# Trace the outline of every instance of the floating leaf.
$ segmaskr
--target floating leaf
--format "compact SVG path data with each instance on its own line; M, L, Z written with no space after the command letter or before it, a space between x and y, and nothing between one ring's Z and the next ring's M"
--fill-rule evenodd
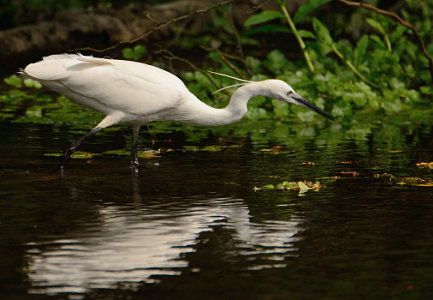
M83 152L77 151L71 155L71 158L78 159L86 159L91 158L99 154L93 153ZM65 154L61 153L44 153L43 155L47 157L61 157Z
M262 187L264 189L273 189L276 187L274 186L275 185L269 184Z
M60 157L64 155L61 153L44 153L43 156L50 157Z
M220 145L209 145L204 147L200 150L204 151L213 152L218 152L222 151L225 147Z
M160 152L159 150L151 150L153 149L149 150L142 151L138 153L138 157L147 159L154 158L159 158L162 156L159 156Z
M304 193L309 190L318 191L323 187L320 183L319 181L311 182L305 181L293 182L285 181L276 185L270 184L264 186L259 188L258 187L254 187L254 191L269 189L290 190L298 190L301 192L299 193Z
M108 150L103 152L104 155L123 156L129 156L130 154L130 152L125 150Z
M426 187L433 187L433 182L428 182L430 183L419 184L415 184L415 186Z
M304 183L300 181L299 180L298 184L300 192L300 193L304 193L308 191L311 188L309 187Z
M404 150L394 149L396 150L391 149L387 151L390 153L399 153L406 152Z
M416 163L416 166L419 168L426 168L433 169L433 162L418 162L420 163Z
M354 177L358 176L360 174L356 171L341 171L340 174L345 175L352 175Z
M76 152L71 155L71 158L76 159L85 159L92 158L96 155L98 155L94 153L82 152Z
M278 154L280 153L280 149L281 149L284 147L277 145L270 148L263 148L259 150L264 153Z
M402 176L402 177L386 173L382 173L384 174L375 174L374 177L383 179L386 183L391 184L406 185L410 186L427 187L433 187L433 181L418 177L406 177Z

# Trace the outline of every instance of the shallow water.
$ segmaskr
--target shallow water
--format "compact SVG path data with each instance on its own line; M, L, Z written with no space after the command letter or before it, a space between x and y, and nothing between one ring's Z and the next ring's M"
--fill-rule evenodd
M398 176L416 176L432 179L431 169L417 169L415 162L432 160L432 137L428 131L420 129L403 134L399 142L383 140L375 132L366 139L344 139L328 144L312 136L292 136L259 142L248 135L239 136L207 134L204 128L201 139L191 142L188 133L158 134L153 146L147 141L141 146L166 149L157 158L143 159L137 175L128 168L129 157L108 155L70 160L63 175L58 170L59 158L45 154L59 153L81 133L62 126L0 123L3 142L0 148L0 192L1 294L8 299L68 298L73 299L279 299L426 299L433 296L433 188L392 184L373 176L385 172ZM121 127L117 130L102 132L84 144L81 150L97 153L112 149L128 149L130 129ZM254 190L267 184L275 184L284 181L320 181L324 186L318 191ZM195 144L198 151L190 151Z

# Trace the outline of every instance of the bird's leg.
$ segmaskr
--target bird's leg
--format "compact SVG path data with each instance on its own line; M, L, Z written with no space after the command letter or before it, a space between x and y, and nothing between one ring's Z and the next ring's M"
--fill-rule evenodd
M139 165L138 157L137 155L138 141L140 126L141 125L135 124L133 126L133 140L131 152L131 162L130 160L131 167L138 167Z
M66 150L61 163L60 167L63 171L64 165L65 167L66 162L70 157L76 150L83 141L87 138L92 136L104 128L97 126L94 128L88 133L80 138L76 141L70 145L70 147Z

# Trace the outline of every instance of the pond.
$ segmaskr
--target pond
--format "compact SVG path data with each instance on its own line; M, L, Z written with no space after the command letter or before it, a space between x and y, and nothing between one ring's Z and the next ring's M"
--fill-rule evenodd
M432 170L415 164L432 161L433 152L431 127L380 125L365 136L348 138L330 125L290 132L290 123L255 125L239 134L231 134L229 129L220 133L207 128L189 127L157 133L152 137L143 130L141 148L162 149L141 158L141 166L136 173L129 169L129 156L106 150L128 151L132 133L127 125L105 130L83 144L84 158L70 159L62 175L58 169L60 158L54 154L61 153L75 139L88 130L89 126L44 125L0 122L2 141L0 149L0 205L1 277L0 292L5 299L336 299L427 299L433 297L433 203ZM285 181L295 182L294 189L272 188ZM297 182L321 182L317 189L307 189ZM398 134L386 135L392 130Z

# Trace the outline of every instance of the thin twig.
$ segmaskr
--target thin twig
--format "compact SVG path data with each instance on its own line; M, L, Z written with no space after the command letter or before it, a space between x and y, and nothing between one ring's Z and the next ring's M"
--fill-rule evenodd
M232 63L223 55L221 55L221 59L225 62L230 69L231 69L238 75L243 79L245 79L245 75Z
M70 50L71 52L90 51L100 53L109 51L114 49L122 45L128 44L132 44L141 40L153 33L171 25L177 22L187 19L196 15L206 13L216 8L217 8L234 2L238 0L227 0L220 2L209 7L205 9L199 9L187 14L174 18L169 21L158 24L153 26L150 30L139 36L131 40L125 41L121 41L109 47L101 49L96 49L91 47L87 47L76 49Z
M357 2L345 0L336 0L349 6L353 6L362 7L374 11L378 13L392 18L398 21L402 25L412 30L416 37L423 53L426 58L428 59L430 68L431 79L433 83L433 59L428 53L424 43L421 36L413 25L407 22L398 15L396 13L381 9L374 6L370 4L362 2Z
M190 67L196 71L198 71L204 75L215 87L215 88L219 89L219 87L217 83L212 79L206 71L198 67L190 61L184 58L179 57L175 55L170 51L166 49L162 49L155 52L156 53L164 53L168 55L168 58L178 60L189 65ZM229 95L228 93L225 94Z
M238 61L245 65L246 66L245 60L241 57L223 52L218 48L211 48L203 46L199 46L206 51L210 52L214 51L218 53L219 54L222 61L226 63L229 68L242 78L246 79L245 75L232 63L231 63L229 59Z
M280 7L288 23L290 28L295 36L300 47L303 53L308 67L311 72L314 73L314 67L312 62L310 58L304 42L301 36L300 36L292 19L286 8L285 4L285 0L280 3Z
M245 63L245 56L243 50L241 39L240 35L237 29L234 21L233 12L233 8L231 5L228 15L226 15L226 19L233 32L234 38L235 36L237 46L236 49L239 55L243 60Z

